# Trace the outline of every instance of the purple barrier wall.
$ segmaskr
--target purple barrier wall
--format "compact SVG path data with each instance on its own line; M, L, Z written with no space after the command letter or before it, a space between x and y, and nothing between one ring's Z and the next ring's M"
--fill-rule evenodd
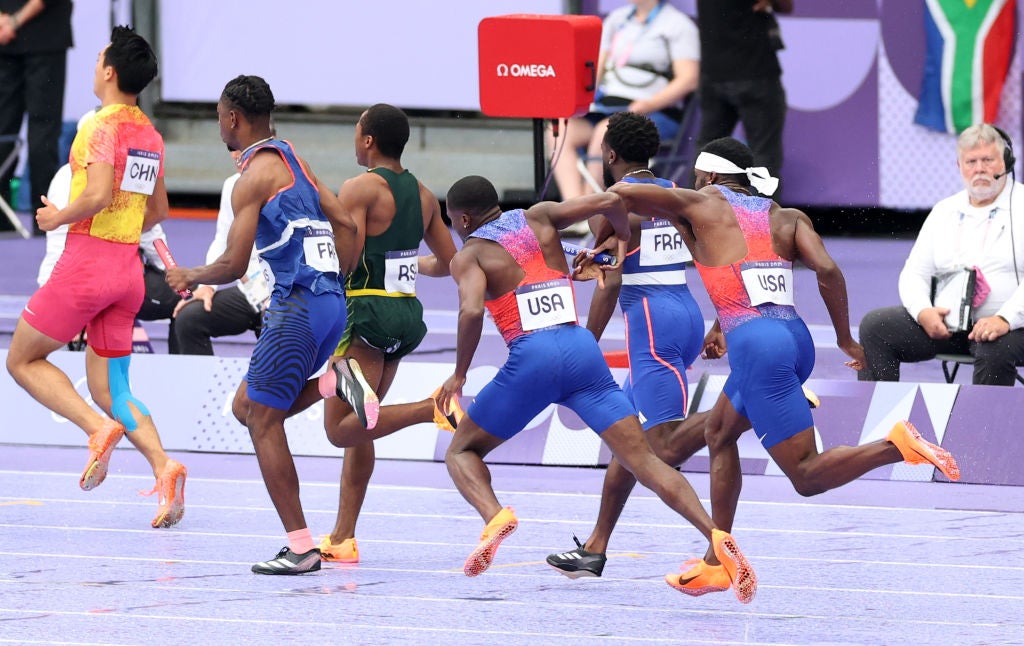
M1024 401L1024 388L973 386L939 383L868 383L851 380L811 380L807 383L821 398L821 406L814 413L819 448L861 444L884 438L895 421L909 418L926 438L947 447L960 461L963 483L1024 485L1024 437L1017 428ZM132 391L150 408L167 451L200 451L218 453L253 453L249 434L230 414L230 401L248 365L247 359L152 354L132 356ZM578 466L606 465L611 457L597 435L590 431L574 413L562 407L550 407L533 418L524 431L488 455L488 462ZM10 379L0 379L0 402L7 418L0 428L0 443L85 447L85 434L33 400ZM425 422L376 441L377 457L395 459L442 460L452 436ZM419 401L451 373L451 363L404 362L384 403ZM331 446L324 435L322 404L286 421L290 448L296 455L341 456L342 451ZM744 474L780 474L753 434L745 433L739 445ZM921 481L935 480L935 470L929 465L898 464L874 470L868 478ZM69 376L84 397L88 395L82 353L55 352L50 359ZM498 365L482 359L468 374L464 405L495 375ZM712 375L698 404L701 411L709 408L719 395L725 376ZM707 472L708 454L703 450L688 461L684 470ZM625 370L614 370L617 380L625 377ZM173 397L168 395L167 384L175 384ZM6 360L6 350L0 350L0 360Z

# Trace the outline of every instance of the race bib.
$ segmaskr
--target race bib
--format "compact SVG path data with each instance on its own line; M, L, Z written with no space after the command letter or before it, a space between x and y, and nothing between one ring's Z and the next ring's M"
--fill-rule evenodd
M123 178L119 190L148 195L153 195L158 176L161 157L159 153L137 149L129 149Z
M794 306L794 293L792 263L785 261L762 261L758 262L742 263L741 268L741 276L752 306L770 303L780 305Z
M529 331L564 323L572 323L577 321L572 288L568 279L559 279L522 286L516 290L517 303L523 330Z
M325 273L340 273L340 267L335 246L333 232L329 229L315 229L309 226L303 239L303 246L305 257L305 264L318 271Z
M666 220L660 219L641 223L641 232L639 265L644 267L670 265L691 261L692 257L683 240L682 236L674 226Z
M418 268L418 249L394 251L385 252L384 290L388 292L414 295Z
M246 299L256 312L262 312L268 304L271 294L271 287L267 275L269 272L269 267L257 266L239 281L239 287Z
M260 257L259 264L259 268L264 282L265 282L268 293L272 293L276 283L276 279L273 271L269 264Z

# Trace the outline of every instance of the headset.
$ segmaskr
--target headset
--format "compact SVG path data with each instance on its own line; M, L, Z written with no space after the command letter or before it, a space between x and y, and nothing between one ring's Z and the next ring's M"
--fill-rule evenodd
M1014 219L1012 209L1012 198L1015 181L1015 167L1016 159L1014 154L1012 141L1007 133L995 125L990 126L995 130L1004 142L1003 158L1004 164L1004 170L1002 173L995 175L995 179L1005 176L1009 173L1012 181L1009 201L1010 205L1010 212L1009 214L1010 226L1011 248L1016 280L1017 284L1020 285L1020 277L1017 264L1016 255L1016 249L1014 235Z
M1009 174L1013 175L1016 159L1014 154L1012 141L1009 136L1005 131L994 125L990 126L999 134L1004 143L1003 157L1004 163L1004 172L998 175L997 178Z

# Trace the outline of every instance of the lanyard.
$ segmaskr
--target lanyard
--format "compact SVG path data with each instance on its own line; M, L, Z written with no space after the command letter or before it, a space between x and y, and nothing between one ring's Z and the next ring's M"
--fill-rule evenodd
M631 42L625 44L622 53L616 56L615 55L619 48L621 31L636 17L637 9L634 7L627 17L625 22L620 25L613 36L611 47L612 55L610 58L614 57L613 67L617 69L626 66L636 43L645 33L662 8L664 2L660 1L650 12L643 22L640 30Z

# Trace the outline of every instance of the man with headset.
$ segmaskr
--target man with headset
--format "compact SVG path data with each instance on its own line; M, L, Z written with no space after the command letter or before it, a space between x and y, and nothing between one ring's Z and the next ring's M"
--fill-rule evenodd
M1017 374L1016 367L1024 364L1024 292L1018 258L1024 262L1024 247L1018 248L1024 235L1023 206L1024 187L1015 181L1012 143L1006 133L988 123L968 127L957 140L958 164L965 189L937 203L928 215L899 277L899 292L902 305L870 311L860 324L860 341L864 348L868 366L859 372L859 379L871 381L899 381L900 363L930 360L940 353L969 354L975 358L973 384L1013 386ZM957 316L959 310L933 288L946 277L969 276L963 309L967 317Z

